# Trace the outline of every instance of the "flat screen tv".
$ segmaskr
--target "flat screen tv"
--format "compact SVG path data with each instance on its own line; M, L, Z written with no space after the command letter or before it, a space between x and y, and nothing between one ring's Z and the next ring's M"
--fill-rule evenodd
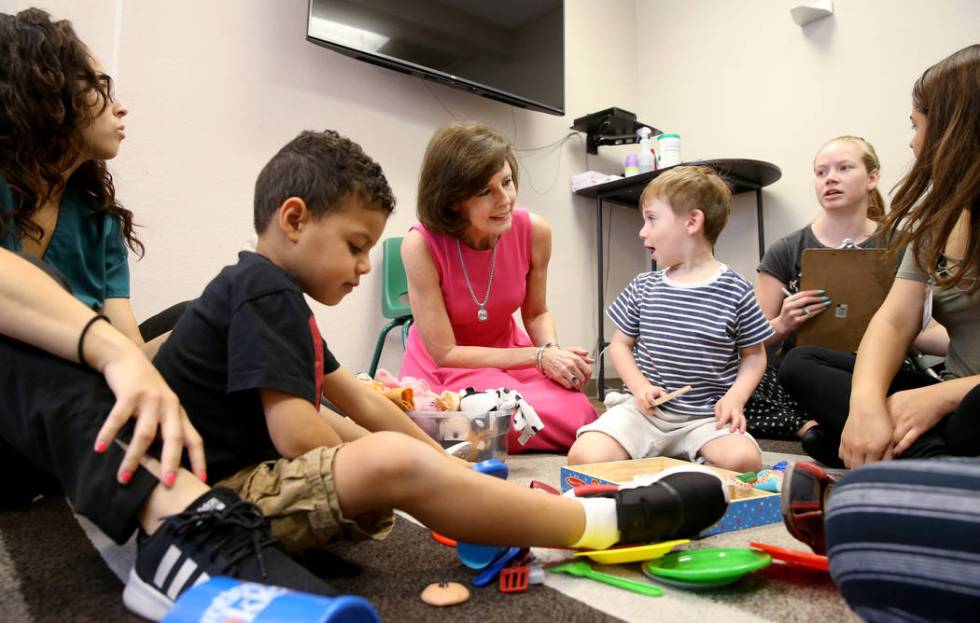
M564 9L562 0L309 0L307 40L364 61L447 84L517 106L558 115L564 114Z

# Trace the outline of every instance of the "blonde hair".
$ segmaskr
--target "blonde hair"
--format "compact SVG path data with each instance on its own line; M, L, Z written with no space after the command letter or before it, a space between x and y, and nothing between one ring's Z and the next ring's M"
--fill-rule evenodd
M417 204L417 215L419 220L428 230L460 238L469 224L453 207L475 195L483 189L492 177L508 163L511 169L511 176L516 191L518 184L518 163L510 142L501 134L487 125L476 123L448 123L435 132L426 149L420 174Z
M848 142L856 145L862 150L862 162L869 174L878 172L880 176L880 161L874 148L865 138L851 135L842 135L826 141L818 150L818 154L829 145L836 142ZM867 218L880 223L885 219L885 203L881 192L876 187L868 192L868 203Z
M658 198L667 202L675 215L685 215L694 210L700 210L704 215L703 235L710 244L715 244L731 213L732 193L727 183L711 168L704 166L679 166L658 176L647 185L641 194L640 203L641 209L648 201Z

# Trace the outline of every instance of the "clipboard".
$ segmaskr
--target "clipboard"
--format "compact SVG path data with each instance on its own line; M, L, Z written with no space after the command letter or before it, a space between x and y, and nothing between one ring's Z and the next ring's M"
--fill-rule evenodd
M885 249L805 249L802 256L800 290L824 289L831 302L829 308L800 325L796 338L796 345L813 345L848 352L856 351L870 320L884 301L893 282L896 270L894 262L888 260Z

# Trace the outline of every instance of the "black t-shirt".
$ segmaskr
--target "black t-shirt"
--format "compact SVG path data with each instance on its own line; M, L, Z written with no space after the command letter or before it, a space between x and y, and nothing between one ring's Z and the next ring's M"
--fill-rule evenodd
M315 319L294 276L263 256L249 252L240 252L238 264L226 267L205 289L200 298L191 302L155 358L154 363L179 398L194 425L203 437L210 480L215 481L227 477L248 466L279 457L269 435L259 390L263 388L275 390L302 398L318 406L323 377L340 367L321 337Z

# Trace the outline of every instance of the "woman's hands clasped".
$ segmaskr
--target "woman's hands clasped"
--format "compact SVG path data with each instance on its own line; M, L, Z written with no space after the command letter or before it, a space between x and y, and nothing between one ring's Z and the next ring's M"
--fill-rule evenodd
M887 407L876 401L867 400L856 406L852 404L849 415L842 432L839 456L848 468L856 468L868 463L892 459L894 455L894 429Z
M579 389L590 380L594 361L584 349L577 347L562 348L555 346L544 348L541 355L541 370L550 379L568 389Z
M885 399L884 405L868 406L858 410L852 407L842 435L840 455L846 466L852 468L880 460L889 460L903 453L925 432L935 427L946 414L942 397L942 383L929 386L896 392Z
M895 444L894 453L899 455L906 451L923 433L935 427L946 415L946 411L942 408L943 400L937 392L941 393L941 389L938 384L894 393L887 398L887 407L894 427L893 440Z

